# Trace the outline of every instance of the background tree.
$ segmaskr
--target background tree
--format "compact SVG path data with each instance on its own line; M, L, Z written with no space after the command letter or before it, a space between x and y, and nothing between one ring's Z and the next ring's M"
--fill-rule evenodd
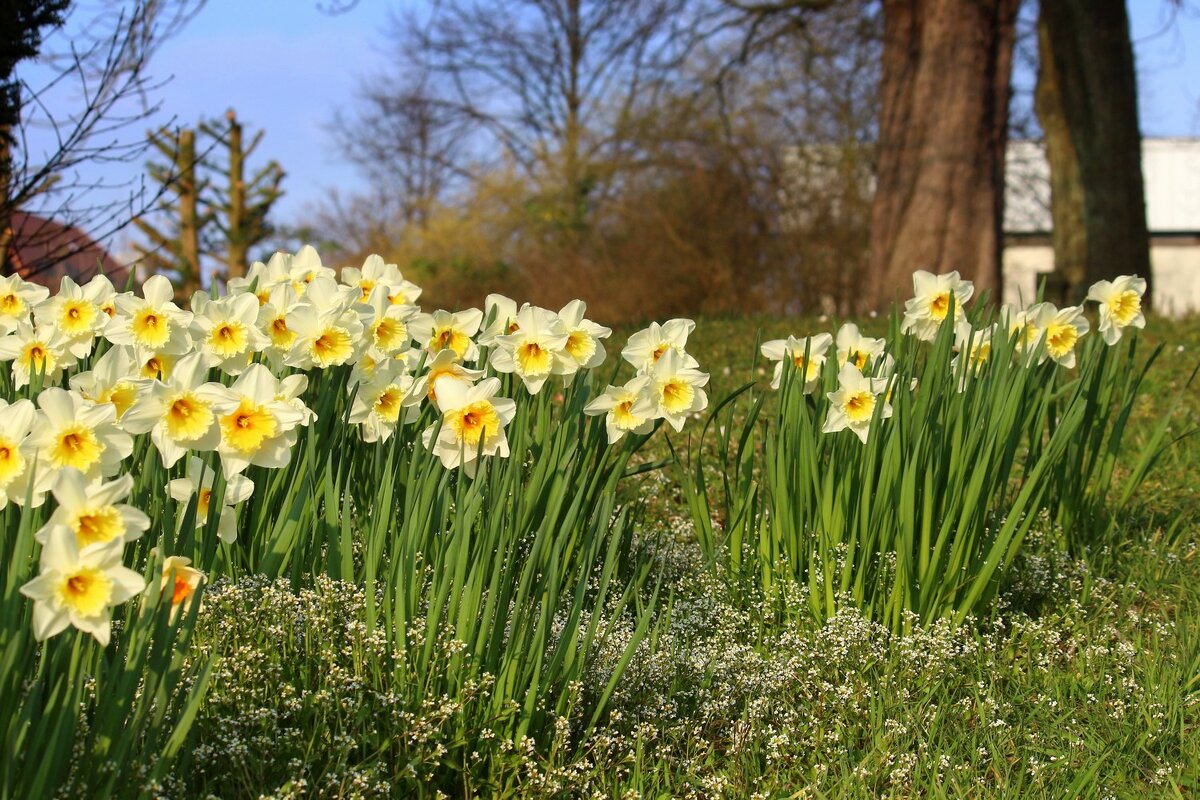
M81 228L99 241L122 229L160 198L135 181L112 183L81 178L77 168L89 162L139 161L149 145L142 135L126 136L160 109L155 97L161 85L150 77L147 66L160 45L180 30L203 7L203 0L100 0L94 3L70 2L65 3L5 2L0 14L13 24L0 32L6 57L13 59L5 77L8 123L13 126L0 155L0 232L9 232L12 212L19 209L57 223L40 229L22 229L22 239L36 246L41 236L53 236L60 226ZM56 249L54 259L25 265L26 275L38 275L79 252L68 247ZM36 87L20 73L31 60L30 51L49 77ZM52 131L51 146L30 147L34 130ZM81 248L91 245L87 236L78 241Z
M1050 166L1055 274L1046 288L1059 303L1080 302L1092 282L1125 274L1151 275L1136 92L1136 73L1125 0L1058 0L1041 2L1038 25L1039 63L1035 108L1044 133L1046 155Z
M1019 0L882 0L884 25L878 142L877 183L871 222L871 277L866 289L873 305L880 307L910 292L912 272L919 268L941 273L956 269L980 288L994 291L1000 288L1004 173L1013 44Z
M201 131L215 143L204 166L224 177L224 185L210 181L212 195L207 201L209 208L208 216L218 234L207 251L221 266L220 270L225 280L245 275L248 266L250 249L274 234L267 218L271 208L282 195L281 183L285 175L283 168L274 159L254 172L248 182L245 176L246 162L260 142L265 132L261 129L245 142L243 127L231 108L222 124L212 121L201 124ZM215 151L224 151L224 163L214 163Z

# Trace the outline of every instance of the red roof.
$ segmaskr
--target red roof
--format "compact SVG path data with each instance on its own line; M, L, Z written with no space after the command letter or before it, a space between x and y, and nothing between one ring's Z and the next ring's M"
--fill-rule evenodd
M47 286L57 292L62 276L70 276L77 284L85 283L102 270L119 290L123 289L130 273L130 268L118 262L85 232L33 214L17 211L11 213L12 240L4 270L5 274L17 273L27 280Z

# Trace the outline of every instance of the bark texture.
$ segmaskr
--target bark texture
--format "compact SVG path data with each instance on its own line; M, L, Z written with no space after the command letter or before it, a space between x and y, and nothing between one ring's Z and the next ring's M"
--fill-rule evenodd
M957 270L983 291L999 289L1005 153L1016 13L1020 0L883 0L884 35L879 126L878 185L872 208L871 280L864 295L877 309L911 294L911 275L918 268L940 273Z
M1060 303L1080 303L1092 282L1135 273L1150 280L1149 247L1141 159L1134 60L1125 0L1055 0L1041 3L1038 30L1040 61L1035 101L1050 167L1055 274L1047 286L1048 298Z

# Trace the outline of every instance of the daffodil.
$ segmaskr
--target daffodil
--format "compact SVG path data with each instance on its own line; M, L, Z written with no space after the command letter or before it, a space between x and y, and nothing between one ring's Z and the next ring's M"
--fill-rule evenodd
M298 252L286 260L290 281L297 294L303 296L307 294L307 290L315 280L322 278L332 282L336 280L336 271L322 264L318 252L310 245L304 245Z
M494 293L486 296L484 304L483 324L476 338L478 346L485 347L494 347L499 336L515 333L518 329L516 318L519 310L515 301L503 295Z
M634 410L641 398L648 395L651 380L650 376L645 375L633 378L623 386L610 386L600 395L586 405L584 409L585 414L592 416L605 414L607 440L610 444L615 443L629 433L641 435L650 433L653 429L655 420L648 416L639 416ZM644 402L641 407L647 407Z
M1142 307L1142 299L1146 290L1146 280L1136 276L1120 276L1113 281L1101 280L1091 286L1086 299L1097 302L1099 306L1099 330L1105 342L1110 345L1114 344L1120 339L1125 328L1130 327L1141 328L1145 327L1145 318Z
M913 276L914 297L906 301L904 318L900 330L905 333L911 333L919 339L926 341L932 340L953 306L955 321L963 312L963 307L973 295L974 288L972 282L960 279L958 271L938 275L919 269Z
M252 293L261 305L265 305L274 289L284 284L291 288L290 271L290 255L278 251L265 263L258 261L252 263L244 276L232 278L227 282L227 290L230 295L248 293Z
M291 354L296 341L296 332L289 327L288 315L297 309L301 303L289 281L276 286L263 296L259 295L260 306L256 326L269 339L264 351L267 358L277 369L284 368L286 360Z
M699 365L685 350L688 337L695 327L695 322L689 319L673 319L661 325L654 321L645 329L631 335L622 351L622 358L641 372L649 371L666 352L673 351L680 355L682 366L694 368Z
M111 293L111 283L106 287L94 280L84 287L80 287L68 276L62 276L58 294L34 307L34 316L39 325L58 332L64 341L66 350L76 359L86 358L91 352L95 339L106 326L110 319L101 308L98 299Z
M495 396L501 386L498 378L488 378L473 386L467 386L458 380L443 378L439 379L436 389L442 410L441 429L434 441L435 425L425 430L422 438L423 444L437 455L446 469L453 469L461 464L469 475L473 475L478 456L508 456L508 444L504 429L515 415L516 405L513 400Z
M472 338L478 331L483 318L482 312L478 309L468 309L464 311L454 312L438 310L430 314L422 313L413 317L409 324L410 333L419 346L424 347L430 355L435 355L444 350L451 350L460 361L474 362L478 356L478 348Z
M73 363L75 359L66 349L69 342L61 336L55 328L45 325L34 326L27 322L19 322L9 335L0 337L0 361L12 361L11 369L14 386L20 388L28 385L34 375L42 375L46 383L54 381L62 370Z
M215 471L196 456L189 456L185 477L168 482L167 490L170 497L180 503L186 504L196 497L195 528L204 527L214 511L213 490ZM240 473L228 476L218 514L217 534L220 542L231 543L237 540L237 521L235 507L246 500L254 493L254 483Z
M116 299L126 293L118 293L109 278L102 273L98 273L83 287L85 296L93 301L104 315L110 320L117 315Z
M709 375L687 365L686 358L675 349L667 349L645 375L650 379L648 388L631 409L635 416L653 419L663 419L677 431L681 430L688 415L701 411L707 407L707 396L702 387L708 383Z
M311 282L302 301L288 312L286 322L288 329L296 335L289 355L285 359L286 365L302 369L318 368L322 369L355 362L365 350L367 344L360 309L365 312L365 307L353 308L355 295L351 289L349 294L343 293L344 288L327 278L320 278Z
M360 384L354 398L349 418L351 424L359 425L364 442L388 441L400 421L409 422L415 420L419 413L419 408L404 405L404 400L413 390L413 378L407 371L404 364L393 360L378 367L370 379Z
M26 281L16 274L0 277L0 333L10 333L20 323L29 321L32 308L46 299L49 295L49 291L46 287Z
M114 346L92 364L92 369L72 376L69 381L70 387L86 399L98 404L111 404L115 409L118 422L137 399L147 379L140 376L140 366L135 360L134 349L126 346Z
M491 350L490 363L498 372L517 374L530 394L537 394L551 374L564 374L575 370L574 362L564 357L564 349L568 339L566 328L558 317L548 310L528 305L518 313L515 320L517 328L516 332L497 337L495 349Z
M104 335L112 344L136 346L150 351L179 356L192 348L191 328L192 324L192 314L177 307L173 301L174 289L168 279L161 275L153 275L143 285L141 298L131 295L119 296L116 301L117 313L106 325Z
M852 363L862 371L866 370L868 362L883 356L887 342L881 338L866 337L861 334L857 326L853 323L845 323L838 331L835 338L836 352L839 366L845 363Z
M237 375L248 366L254 354L266 348L271 341L257 328L260 307L256 297L248 294L232 295L212 301L204 292L196 292L191 303L199 346L208 367L216 367L227 374Z
M371 341L367 354L377 361L392 358L408 349L411 343L408 323L420 311L416 306L392 304L389 300L386 287L377 286L364 302L371 311L365 322Z
M60 471L57 481L50 491L59 505L45 525L34 536L44 545L50 530L57 526L65 526L73 532L79 552L86 552L89 547L103 547L114 541L126 543L140 538L150 525L150 519L144 512L120 501L127 497L133 486L133 479L128 473L110 482L89 482L79 470L67 468Z
M125 431L136 434L149 433L165 467L171 468L189 451L210 451L216 448L221 438L215 407L225 396L226 389L218 383L206 381L207 373L204 354L196 352L180 358L168 380L152 382L120 419Z
M162 564L160 590L163 597L169 597L171 604L171 619L175 620L180 610L187 607L206 578L201 571L190 566L191 559L180 556L171 556L164 559Z
M358 289L360 293L360 299L365 302L376 288L383 289L382 295L386 300L391 291L391 286L402 284L404 280L398 265L385 263L384 259L375 253L365 259L361 268L346 267L341 270L340 279L344 285Z
M274 468L286 466L290 459L292 445L297 437L294 430L306 416L289 402L276 399L281 393L280 384L265 365L254 364L241 374L233 384L218 397L213 397L212 404L217 414L221 434L217 450L221 457L222 469L227 480L252 465Z
M135 362L138 366L138 374L142 379L152 380L156 379L163 380L168 380L180 355L140 347L132 347Z
M34 423L31 441L37 455L38 483L44 488L49 488L57 478L57 471L70 467L78 470L90 479L115 475L123 460L131 454L133 445L131 436L116 426L116 408L109 404L95 405L75 392L52 387L43 390L36 399L40 410Z
M0 398L0 509L6 507L9 501L24 505L30 485L34 455L29 435L35 420L36 412L33 403L25 398L10 403ZM31 503L34 507L41 506L45 491L34 493Z
M956 347L958 354L951 360L950 369L956 374L962 369L958 388L960 392L964 390L969 379L979 372L991 358L992 338L996 329L995 325L980 329L975 329L964 319L956 329ZM967 363L965 368L960 368L958 363L965 358Z
M1088 331L1090 327L1081 307L1075 306L1059 309L1049 303L1043 303L1038 306L1031 323L1040 333L1043 348L1042 361L1047 356L1061 366L1074 368L1076 360L1076 344Z
M72 626L93 636L101 646L107 646L110 639L111 608L139 594L145 587L143 576L122 565L123 544L118 538L93 547L79 548L75 533L64 525L54 525L46 533L40 559L40 574L20 588L21 594L34 601L32 623L35 640L42 641Z
M305 404L301 396L308 388L308 376L304 374L295 374L279 379L275 400L289 404L296 411L301 415L300 426L306 427L318 417L315 412Z
M453 350L445 349L436 354L427 364L424 374L415 381L411 391L404 401L406 405L419 405L427 397L435 408L442 408L437 395L437 387L443 380L459 382L463 387L469 387L484 374L484 370L478 370L465 367L458 360L457 354Z
M759 349L763 357L775 362L771 388L778 389L781 384L785 362L791 363L799 379L803 381L803 393L809 394L816 390L819 383L823 366L827 358L827 353L834 340L829 333L821 333L813 336L802 338L790 336L785 340L781 339L764 342Z
M572 300L557 313L569 336L563 349L567 359L574 364L575 370L596 368L606 359L606 352L601 340L609 337L613 331L609 328L585 319L586 305L582 300Z
M841 366L838 375L839 389L826 395L831 403L822 431L828 433L835 432L848 428L863 442L867 441L872 417L878 412L881 420L892 416L892 408L885 397L881 397L887 390L889 381L885 379L864 377L854 364L848 363Z

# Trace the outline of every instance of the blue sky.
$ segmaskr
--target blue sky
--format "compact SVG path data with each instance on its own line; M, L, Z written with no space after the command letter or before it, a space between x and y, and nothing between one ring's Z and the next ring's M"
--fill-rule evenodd
M362 186L354 169L339 161L327 129L338 110L351 110L356 86L388 66L386 31L391 10L407 4L385 0L362 0L348 13L332 16L319 11L319 0L210 0L185 30L163 46L150 66L153 76L171 80L160 92L162 107L158 122L164 123L174 117L179 124L193 124L201 118L219 116L232 106L249 129L267 129L251 165L277 159L288 173L276 214L280 222L294 222L332 189L349 193ZM1200 0L1188 0L1185 9L1172 15L1168 0L1128 0L1140 77L1141 125L1147 136L1200 136ZM139 172L137 165L127 166L127 174Z

